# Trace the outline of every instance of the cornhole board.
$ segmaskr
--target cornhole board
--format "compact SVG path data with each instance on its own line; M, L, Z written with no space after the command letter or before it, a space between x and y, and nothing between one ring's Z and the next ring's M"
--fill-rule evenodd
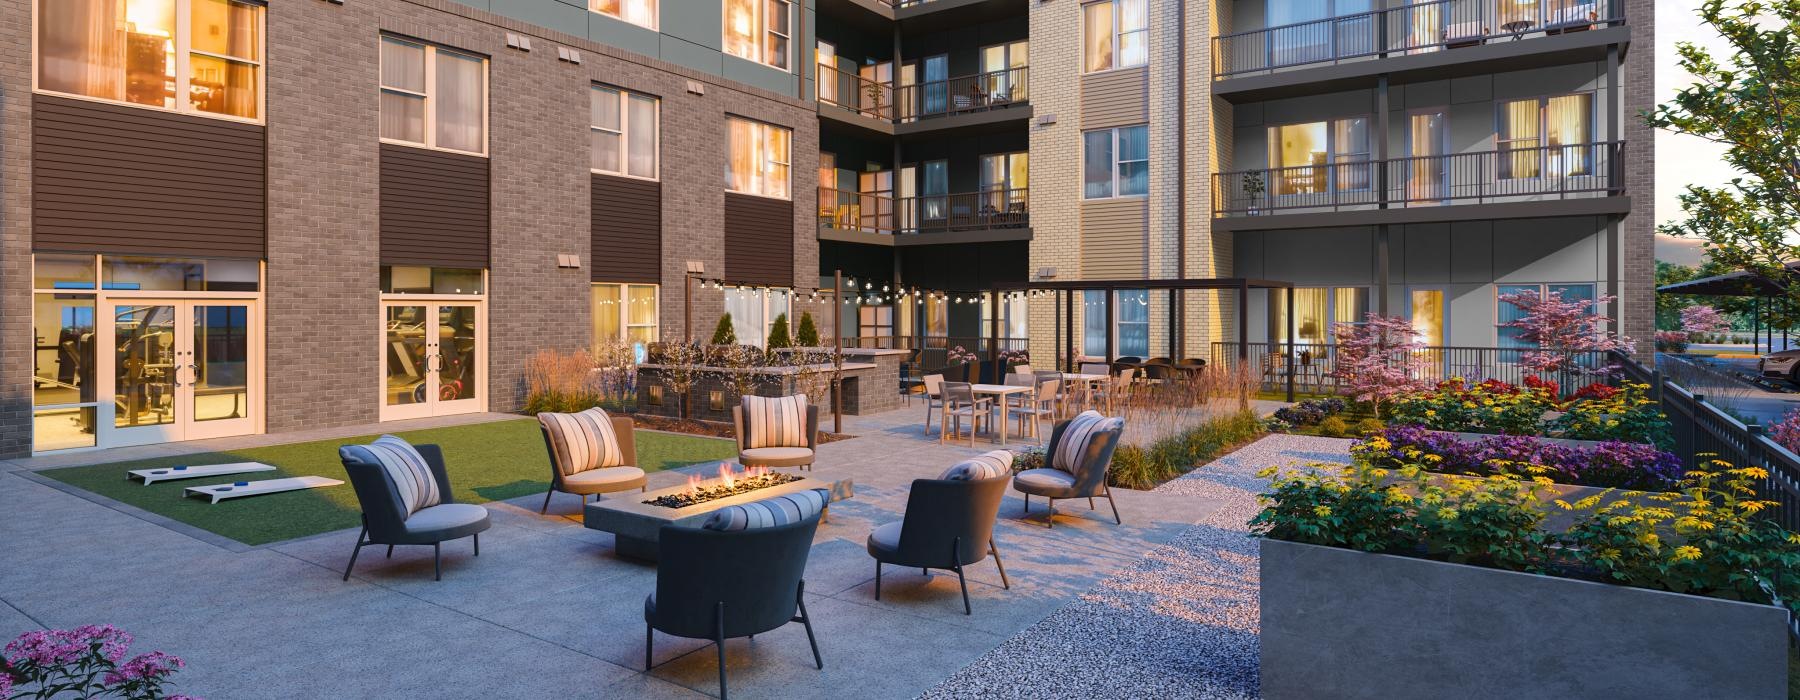
M216 504L222 500L227 499L341 485L344 481L317 476L303 476L287 478L252 481L240 487L230 483L186 488L186 496L196 496L209 497L212 504Z
M212 477L255 472L274 471L277 467L255 462L236 463L130 470L127 478L140 478L146 486L154 482L204 477Z

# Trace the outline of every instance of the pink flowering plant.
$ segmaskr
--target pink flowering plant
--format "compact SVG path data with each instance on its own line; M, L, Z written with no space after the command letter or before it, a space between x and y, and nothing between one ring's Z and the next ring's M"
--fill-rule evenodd
M1594 300L1564 299L1560 290L1554 290L1543 296L1533 290L1500 295L1499 300L1519 308L1521 317L1501 325L1521 330L1520 339L1537 347L1521 352L1521 364L1538 373L1610 374L1616 369L1609 363L1596 365L1582 362L1579 356L1612 351L1630 352L1631 340L1605 329L1608 319L1591 311L1614 300L1611 295L1602 295Z
M1696 305L1685 308L1680 312L1681 330L1691 336L1712 336L1728 332L1733 328L1730 319L1710 305Z
M134 639L130 634L111 625L89 625L70 630L35 630L25 633L6 645L0 659L0 700L14 700L71 697L89 698L116 697L128 700L198 700L184 695L166 693L167 678L185 665L180 658L156 650L126 660L125 656Z
M1399 317L1386 317L1370 312L1361 324L1337 324L1333 326L1333 335L1338 346L1336 364L1330 375L1341 382L1344 393L1357 401L1370 402L1379 417L1382 413L1382 405L1394 398L1420 390L1424 386L1420 379L1424 344L1410 321Z

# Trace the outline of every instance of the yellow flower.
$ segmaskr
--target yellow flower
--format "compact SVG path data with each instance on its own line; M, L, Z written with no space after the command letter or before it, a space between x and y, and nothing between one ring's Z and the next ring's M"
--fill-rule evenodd
M1440 519L1447 520L1455 520L1458 516L1458 511L1452 508L1445 507L1440 509L1437 511L1437 515Z
M1694 546L1684 545L1676 548L1673 553L1673 560L1679 561L1684 560L1696 560L1700 558L1702 554L1700 550Z
M1268 478L1276 474L1279 469L1275 466L1270 466L1256 472L1255 476L1259 478Z
M1332 511L1330 507L1320 505L1322 506L1315 506L1313 510L1315 515L1318 517L1327 517L1331 515Z
M1638 537L1638 542L1646 547L1656 548L1660 546L1660 539L1658 535L1653 532L1647 532Z
M1436 411L1429 409L1424 412L1427 417L1436 417Z

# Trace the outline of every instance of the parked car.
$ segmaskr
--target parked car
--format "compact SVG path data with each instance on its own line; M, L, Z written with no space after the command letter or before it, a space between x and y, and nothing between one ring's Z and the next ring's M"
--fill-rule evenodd
M1800 382L1800 349L1792 349L1763 355L1759 360L1758 367L1759 373L1765 376L1777 376Z

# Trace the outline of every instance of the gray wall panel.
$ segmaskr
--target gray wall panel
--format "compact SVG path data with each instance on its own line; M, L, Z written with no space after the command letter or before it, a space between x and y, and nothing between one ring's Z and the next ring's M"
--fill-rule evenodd
M661 38L658 32L605 15L589 12L586 36L591 40L649 56L660 57Z
M661 31L666 35L721 52L723 27L722 2L718 0L664 0L661 12Z
M489 10L495 13L558 31L579 36L586 35L588 26L587 17L589 13L584 6L580 7L557 0L491 0Z

